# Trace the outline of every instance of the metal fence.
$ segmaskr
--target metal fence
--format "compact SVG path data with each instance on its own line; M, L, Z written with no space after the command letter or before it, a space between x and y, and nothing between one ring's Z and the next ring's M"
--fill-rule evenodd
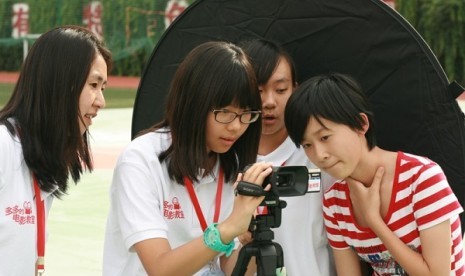
M140 76L143 69L156 43L166 29L173 21L194 0L102 0L94 1L72 0L57 0L53 1L43 0L0 0L0 71L18 71L29 48L39 35L56 26L70 24L84 26L93 31L104 39L107 45L113 53L115 64L112 74L119 75Z

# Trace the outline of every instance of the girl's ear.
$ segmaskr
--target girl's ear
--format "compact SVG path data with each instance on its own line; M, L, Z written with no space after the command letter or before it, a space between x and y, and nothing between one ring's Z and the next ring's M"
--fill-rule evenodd
M360 113L360 116L363 121L363 125L361 130L359 131L363 134L364 134L368 131L369 127L369 121L367 115L364 113Z

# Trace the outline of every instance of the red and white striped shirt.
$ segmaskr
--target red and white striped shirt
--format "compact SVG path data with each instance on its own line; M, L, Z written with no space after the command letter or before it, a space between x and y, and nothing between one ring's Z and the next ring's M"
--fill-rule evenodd
M451 249L451 275L465 275L465 261L462 242L460 221L458 216L463 210L451 189L441 168L435 163L427 158L399 152L398 155L390 205L384 220L389 228L406 244L413 250L421 253L421 242L418 232L450 219L452 244ZM325 224L329 242L334 249L343 249L350 248L356 252L360 258L369 263L373 267L375 275L407 275L404 269L397 263L378 237L368 228L359 226L355 220L350 201L348 186L345 181L337 182L325 193L323 203Z

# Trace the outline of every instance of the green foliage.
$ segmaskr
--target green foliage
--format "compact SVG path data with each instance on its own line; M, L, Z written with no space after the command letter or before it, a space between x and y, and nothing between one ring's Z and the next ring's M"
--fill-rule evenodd
M443 67L447 75L450 80L456 80L460 83L465 85L465 51L462 45L465 41L465 1L461 0L397 0L397 9L415 28L420 33L432 50Z
M113 75L140 76L144 69L156 44L165 30L165 11L168 0L100 0L103 6L103 31L106 43L112 52L114 57ZM465 51L460 46L465 40L465 0L396 0L396 8L412 25L423 37L435 54L446 72L449 78L465 84ZM30 33L35 34L43 33L51 28L59 25L72 24L82 25L83 7L91 2L91 0L21 0L21 2L28 3L30 7L29 21ZM19 0L0 0L0 70L11 71L18 71L22 62L23 50L23 40L11 38L11 27L12 5ZM29 43L29 47L35 40L31 39ZM186 1L191 4L194 0Z
M154 35L163 31L164 27L163 21L164 9L167 1L138 1L116 0L102 0L102 4L107 11L112 10L109 12L105 12L103 16L104 28L104 34L107 45L111 46L115 62L112 74L119 75L128 75L141 76L143 67L148 60L155 44L159 37Z
M100 0L103 6L103 15L102 22L105 42L112 52L114 57L114 66L111 75L140 76L156 44L165 30L165 11L168 0ZM21 2L29 4L29 34L40 34L56 26L73 24L83 26L83 12L84 6L92 2L91 0L21 0ZM19 71L23 57L23 39L12 39L11 31L12 5L19 0L0 0L0 71ZM29 46L35 41L31 38ZM190 4L193 0L185 1Z
M1 63L0 70L11 71L17 70L22 62L23 51L22 53L22 41L8 39L11 35L11 26L12 10L13 0L0 0L0 18L7 18L10 20L0 20L0 59Z

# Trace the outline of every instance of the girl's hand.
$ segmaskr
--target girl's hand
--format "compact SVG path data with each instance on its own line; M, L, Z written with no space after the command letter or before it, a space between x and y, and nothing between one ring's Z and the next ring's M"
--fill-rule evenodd
M263 200L264 196L257 197L251 196L247 196L236 194L233 209L229 217L225 221L218 225L218 229L220 230L222 238L225 237L224 241L228 242L234 238L248 231L252 216L253 216L257 208ZM247 171L238 175L235 185L236 187L240 180L258 185L262 185L264 180L272 171L272 163L264 163L262 162L253 164ZM265 189L267 192L272 186L268 184Z
M238 236L238 239L241 244L241 245L245 245L253 241L252 234L250 231L247 231L242 234Z
M239 184L237 183L242 180L247 182L256 184L258 185L267 184L266 188L264 189L267 191L271 188L268 184L270 183L263 183L263 182L267 176L271 173L272 169L272 163L259 162L261 163L256 163L247 169L243 174L241 172L238 176L238 179L235 184L235 185Z
M351 202L355 212L363 212L363 216L364 220L368 227L372 228L372 224L376 222L377 220L382 219L380 211L381 207L380 190L380 186L382 178L384 174L384 167L379 167L376 172L373 181L371 185L367 187L362 183L352 178L347 178L346 180L349 186Z

